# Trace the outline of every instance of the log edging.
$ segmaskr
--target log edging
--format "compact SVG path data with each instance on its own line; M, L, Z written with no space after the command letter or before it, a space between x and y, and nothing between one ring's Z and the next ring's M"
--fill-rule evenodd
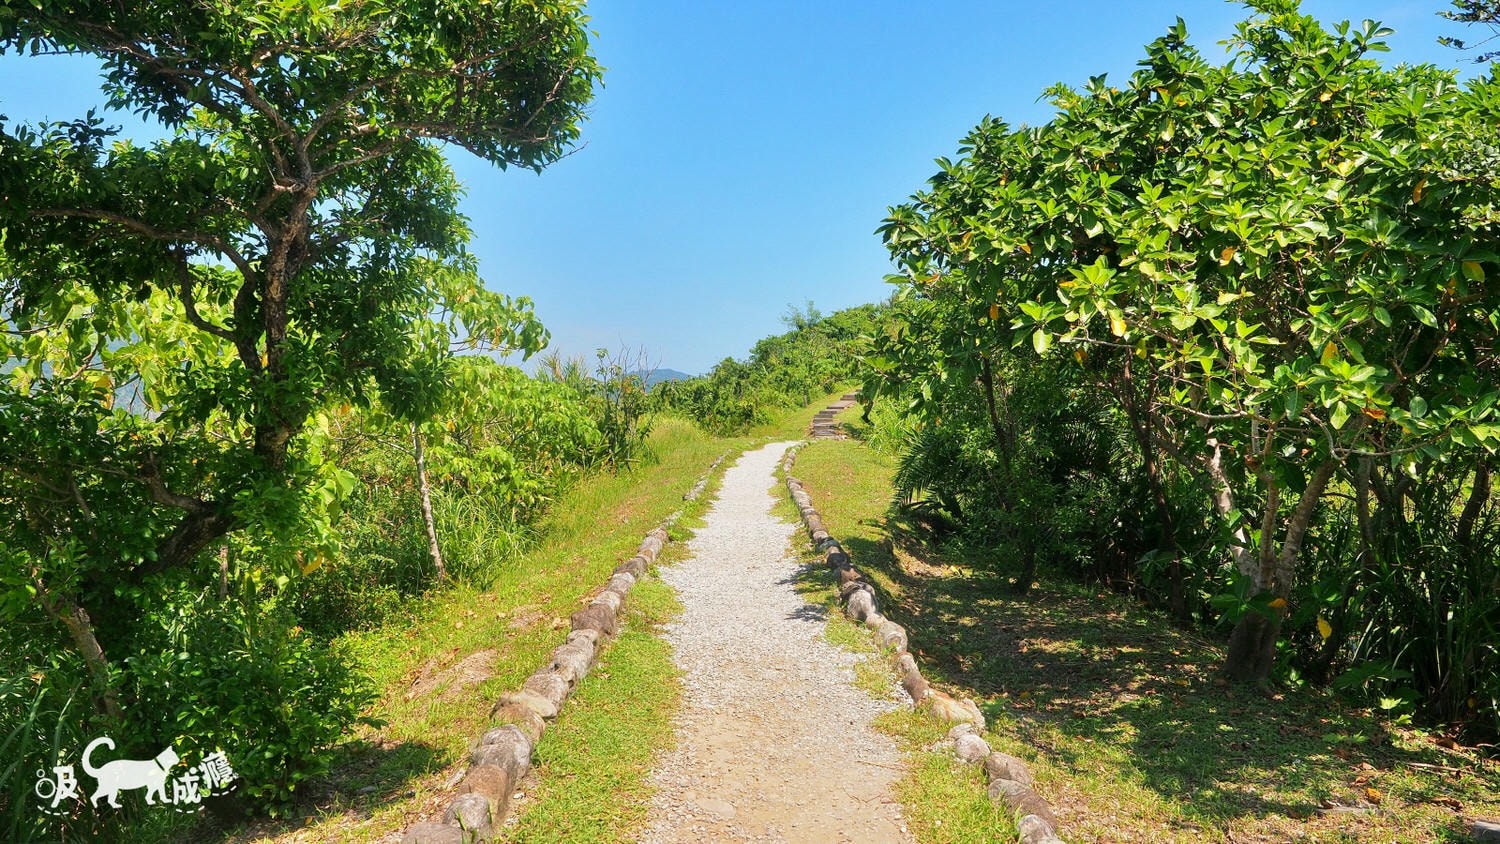
M792 473L795 457L805 443L799 443L788 449L781 466L788 493L798 510L809 540L823 556L823 561L839 588L839 601L846 616L873 629L882 646L890 650L895 671L916 709L924 709L939 719L956 723L947 735L958 758L966 763L983 764L988 781L987 793L992 801L1016 813L1019 844L1062 844L1050 804L1035 791L1033 775L1024 761L1007 754L992 751L982 737L986 720L971 699L958 699L932 687L920 672L904 627L880 614L875 591L853 564L849 554L827 529L803 484Z
M532 767L532 756L547 727L617 633L623 621L626 595L656 560L670 540L668 530L683 517L686 508L679 508L643 538L635 554L616 567L605 585L584 609L573 613L567 639L553 650L549 660L532 673L518 690L501 695L490 711L493 726L475 740L465 771L455 778L458 793L450 802L440 822L420 822L404 830L401 844L469 844L491 840L497 835L510 809L511 794ZM695 502L727 455L720 455L682 498L686 502Z

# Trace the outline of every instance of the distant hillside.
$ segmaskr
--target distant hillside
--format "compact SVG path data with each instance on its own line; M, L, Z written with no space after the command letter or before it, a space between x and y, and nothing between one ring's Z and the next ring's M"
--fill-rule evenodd
M698 377L693 375L676 370L663 368L652 370L638 370L628 373L632 376L641 378L648 389L658 383L668 381L683 380Z

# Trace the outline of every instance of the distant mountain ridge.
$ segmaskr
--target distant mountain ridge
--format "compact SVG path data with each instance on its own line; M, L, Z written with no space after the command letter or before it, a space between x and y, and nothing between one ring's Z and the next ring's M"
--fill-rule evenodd
M630 376L641 378L648 389L658 383L669 381L690 379L698 376L671 369L660 368L652 370L636 370L629 373Z

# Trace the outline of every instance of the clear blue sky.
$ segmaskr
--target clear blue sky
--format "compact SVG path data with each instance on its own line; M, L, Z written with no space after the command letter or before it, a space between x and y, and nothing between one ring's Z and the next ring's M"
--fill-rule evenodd
M743 357L756 339L783 330L779 316L810 299L824 312L885 298L890 264L874 231L889 205L901 202L934 172L933 157L952 154L961 136L988 112L1014 123L1043 123L1050 114L1037 95L1054 81L1080 85L1094 74L1127 77L1148 43L1181 15L1201 50L1216 60L1243 7L1215 0L1076 0L1053 5L1005 0L942 3L937 0L595 0L590 6L596 53L607 70L584 132L585 146L541 174L499 171L459 152L452 158L470 192L465 207L477 234L474 250L490 287L533 298L560 351L590 355L596 346L643 348L658 365L698 374L725 357ZM0 59L0 111L15 119L73 119L101 99L91 66L67 59ZM1466 34L1437 16L1448 0L1305 0L1303 9L1325 21L1375 18L1396 29L1386 61L1461 66L1466 57L1435 44L1438 34Z

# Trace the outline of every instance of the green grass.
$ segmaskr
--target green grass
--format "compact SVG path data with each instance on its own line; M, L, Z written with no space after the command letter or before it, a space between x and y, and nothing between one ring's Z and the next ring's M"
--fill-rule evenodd
M1032 763L1039 792L1053 803L1066 840L1417 842L1461 839L1467 818L1500 817L1500 766L1471 749L1439 746L1440 737L1389 723L1325 693L1290 689L1274 695L1221 685L1214 675L1223 655L1219 641L1181 628L1130 599L1044 573L1031 595L1016 598L1005 589L1005 575L944 556L916 540L913 529L886 513L893 462L854 441L818 441L803 450L795 467L829 526L879 592L882 611L906 627L925 675L956 692L976 699L990 719L989 743ZM947 780L933 780L934 770L951 764L920 750L929 740L925 718L895 714L881 721L913 755L914 771L899 787L908 815L922 840L978 840L986 821ZM1371 810L1361 814L1322 811L1331 806L1357 806ZM978 774L973 774L974 793L984 796Z
M655 458L627 473L591 476L565 495L542 525L539 545L504 570L487 589L461 585L414 603L406 615L377 630L346 636L338 645L348 648L382 693L368 714L385 725L361 729L341 750L333 772L309 799L306 814L288 822L259 822L229 837L235 841L290 841L311 836L318 841L357 842L377 838L442 811L451 795L445 784L462 765L472 741L489 726L489 706L500 694L516 688L564 638L568 619L608 577L615 564L633 554L643 536L683 504L682 497L711 462L734 445L702 434L683 420L658 419L649 444ZM466 677L458 671L465 661L489 651L494 656ZM200 840L215 834L199 829Z
M649 576L630 591L627 627L578 688L541 743L536 754L536 782L516 825L507 829L505 840L520 842L590 842L623 840L643 823L650 802L645 780L656 752L672 745L671 723L660 714L675 711L681 692L668 644L655 633L655 628L681 611L674 592L661 581Z
M569 618L608 577L614 566L634 552L643 535L684 504L681 497L717 456L726 455L726 468L744 450L771 440L803 438L814 414L837 397L841 390L737 438L713 438L681 418L656 418L645 461L628 472L590 476L566 494L538 527L538 543L485 587L459 586L429 595L378 629L346 636L336 644L351 654L380 690L380 698L367 714L383 726L361 728L339 751L332 774L312 787L299 818L225 827L208 818L177 840L360 842L378 838L440 814L452 795L448 782L462 767L472 741L489 726L488 711L495 697L518 686L564 638ZM648 577L630 593L631 626L601 658L607 667L589 677L539 744L535 794L520 807L515 833L534 840L609 840L640 822L635 807L650 795L644 783L650 763L615 742L607 723L588 714L607 711L609 699L629 708L633 732L661 737L654 745L664 745L676 704L669 650L648 629L672 613L670 591ZM674 542L688 538L717 490L723 467L671 532ZM582 805L623 806L568 827ZM568 751L560 748L570 735L584 738ZM579 772L613 771L608 777L581 776ZM668 560L681 549L668 545Z

